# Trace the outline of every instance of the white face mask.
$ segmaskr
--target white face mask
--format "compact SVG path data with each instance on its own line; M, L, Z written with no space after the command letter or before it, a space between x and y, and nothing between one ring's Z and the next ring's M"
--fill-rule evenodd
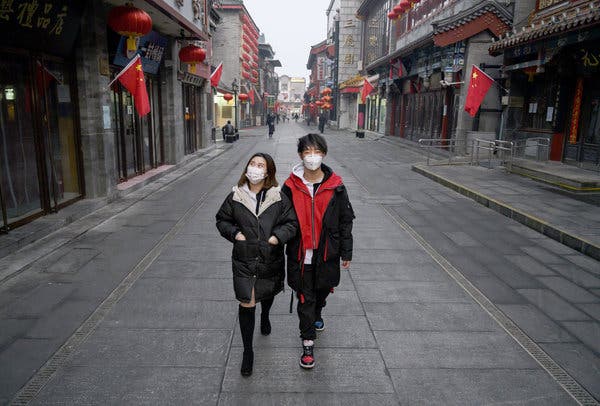
M266 176L266 172L262 169L257 167L252 166L248 166L247 169L246 176L249 181L253 184L257 184L261 182Z
M309 154L311 155L306 155L303 159L303 163L305 167L306 168L310 170L314 170L318 169L321 165L323 158L323 156L318 154Z

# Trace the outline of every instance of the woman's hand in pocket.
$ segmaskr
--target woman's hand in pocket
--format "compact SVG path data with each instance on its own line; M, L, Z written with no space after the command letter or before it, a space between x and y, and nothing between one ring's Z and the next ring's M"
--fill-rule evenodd
M238 232L235 237L235 240L240 241L245 241L246 239L243 233L242 232Z
M272 245L277 245L279 244L279 240L275 236L271 236L268 240L268 243Z

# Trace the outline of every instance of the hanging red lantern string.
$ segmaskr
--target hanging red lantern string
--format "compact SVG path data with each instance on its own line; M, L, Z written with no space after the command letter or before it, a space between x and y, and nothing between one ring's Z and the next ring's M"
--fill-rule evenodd
M330 95L332 92L331 88L327 87L323 89L321 93L324 95Z
M409 0L401 0L399 3L400 8L401 8L403 13L408 12L409 9L411 8L411 4Z
M392 12L399 16L403 13L403 8L399 3L393 7Z
M251 77L250 75L247 71L243 71L242 74L243 78L248 79L248 81Z
M133 6L130 2L123 6L117 6L112 8L109 12L107 22L111 29L123 36L127 36L127 51L134 51L137 49L136 38L147 34L152 28L152 19L146 12Z
M387 15L388 19L393 20L397 19L398 17L398 15L393 11L391 11L387 13Z

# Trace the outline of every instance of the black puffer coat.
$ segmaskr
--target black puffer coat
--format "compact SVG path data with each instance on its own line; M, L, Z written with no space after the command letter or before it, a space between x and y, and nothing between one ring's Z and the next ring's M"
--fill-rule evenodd
M353 245L352 229L355 216L349 199L347 191L340 178L328 166L321 164L325 176L316 194L321 193L328 189L333 190L330 200L326 204L325 208L314 207L318 199L311 199L303 182L295 173L291 174L282 189L283 194L296 203L293 195L304 196L304 205L295 203L295 210L300 223L309 216L314 216L319 212L323 213L318 247L313 250L313 260L312 264L315 270L315 289L328 289L338 286L340 279L340 260L352 261ZM302 293L304 283L302 269L305 253L300 227L296 235L288 243L286 247L287 259L287 284L297 292ZM309 207L312 201L312 213ZM315 229L309 225L306 229Z
M296 234L298 226L296 216L290 201L286 196L282 194L279 187L273 187L265 191L260 203L257 215L256 202L251 199L248 192L235 186L232 191L226 198L216 216L216 225L221 235L233 243L232 262L234 289L236 297L239 301L250 302L252 290L254 287L256 302L272 297L283 290L285 271L284 244ZM279 244L274 246L267 242L272 235L278 238ZM246 241L239 241L234 239L239 231L245 236Z

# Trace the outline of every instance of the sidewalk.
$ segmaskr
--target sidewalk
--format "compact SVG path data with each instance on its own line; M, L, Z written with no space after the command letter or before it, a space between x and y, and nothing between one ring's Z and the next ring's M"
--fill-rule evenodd
M514 173L509 173L502 167L489 168L464 164L447 165L447 158L436 164L428 165L424 163L411 166L414 171L421 174L472 199L485 206L498 212L596 260L600 260L600 209L598 205L599 195L578 195L564 191L554 186L565 185L572 189L579 188L595 189L600 183L600 176L595 173L565 165L560 166L553 163L543 164L536 162L518 162L518 172L529 177ZM372 133L367 133L367 139L376 140L392 144L400 148L406 148L423 153L416 143L394 137L385 137ZM543 178L543 182L531 179Z

